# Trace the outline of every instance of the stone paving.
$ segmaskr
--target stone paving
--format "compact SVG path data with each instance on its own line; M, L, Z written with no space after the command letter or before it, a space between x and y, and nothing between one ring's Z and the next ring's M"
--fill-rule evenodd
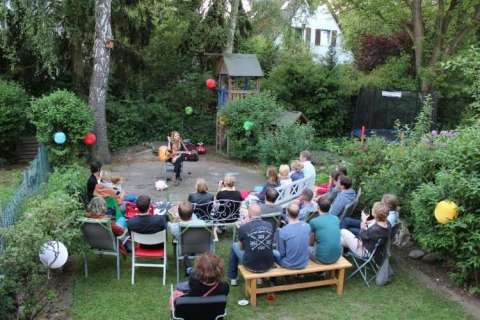
M253 189L254 186L263 184L265 180L258 168L254 165L245 165L219 157L209 150L206 155L200 155L200 160L196 162L185 161L183 164L183 180L179 186L174 186L168 181L169 188L165 191L156 191L154 185L156 180L163 179L162 164L152 152L150 148L143 149L116 156L110 168L113 174L124 176L124 181L123 188L128 193L133 193L138 195L143 194L149 195L153 201L160 201L169 200L175 202L182 200L187 199L189 193L195 192L195 182L197 178L203 178L207 181L210 191L214 193L217 191L217 183L228 173L235 175L237 179L237 190L244 189ZM171 171L167 174L171 175Z

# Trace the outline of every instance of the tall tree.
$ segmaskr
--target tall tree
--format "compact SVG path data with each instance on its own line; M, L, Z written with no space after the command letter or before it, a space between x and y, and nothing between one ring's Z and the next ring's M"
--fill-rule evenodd
M396 32L401 31L407 32L412 41L415 60L415 71L420 83L420 89L424 95L433 91L433 82L439 71L439 63L455 54L470 41L474 40L475 33L480 27L480 0L405 0L401 1L395 0L323 0L340 15L341 20L343 13L347 16L352 13L358 17L362 25L372 25L372 33L376 33L374 29L380 24L387 26ZM347 27L349 22L344 20Z
M231 3L231 8L229 26L227 42L225 50L225 53L232 53L233 51L235 36L236 29L237 27L238 11L240 3L240 0L232 0Z
M95 121L95 132L97 139L94 150L94 157L99 160L108 163L111 159L108 143L105 106L108 86L108 79L110 67L110 41L113 40L110 21L111 15L111 0L96 0L95 11L95 40L93 49L94 55L94 59L93 70L90 84L89 99L89 104L94 113Z

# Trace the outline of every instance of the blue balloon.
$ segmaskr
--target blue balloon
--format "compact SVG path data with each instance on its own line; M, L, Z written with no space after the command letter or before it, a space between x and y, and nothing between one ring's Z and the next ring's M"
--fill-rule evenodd
M54 142L57 144L64 144L66 141L66 137L65 133L61 132L56 132L54 135Z

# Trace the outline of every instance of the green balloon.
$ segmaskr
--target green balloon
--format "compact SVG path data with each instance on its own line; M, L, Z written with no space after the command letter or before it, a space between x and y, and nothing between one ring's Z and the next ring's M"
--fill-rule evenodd
M191 106L187 106L185 109L185 112L187 115L191 115L193 112L193 108Z
M247 120L247 122L246 120L243 124L243 128L247 131L249 131L253 128L254 124L253 122Z

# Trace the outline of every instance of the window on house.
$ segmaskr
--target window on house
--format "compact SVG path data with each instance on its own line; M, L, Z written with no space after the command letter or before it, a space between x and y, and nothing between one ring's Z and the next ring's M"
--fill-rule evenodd
M331 47L336 47L337 35L337 31L333 30L332 32L331 39Z
M325 44L323 45L325 46L329 46L330 44L330 30L321 30L321 43Z
M315 32L315 46L320 46L321 44L321 31L320 29L316 29Z
M311 37L311 28L306 28L306 31L305 40L308 45L310 45Z
M299 37L297 38L303 39L303 33L301 28L293 28L295 29L295 34Z

